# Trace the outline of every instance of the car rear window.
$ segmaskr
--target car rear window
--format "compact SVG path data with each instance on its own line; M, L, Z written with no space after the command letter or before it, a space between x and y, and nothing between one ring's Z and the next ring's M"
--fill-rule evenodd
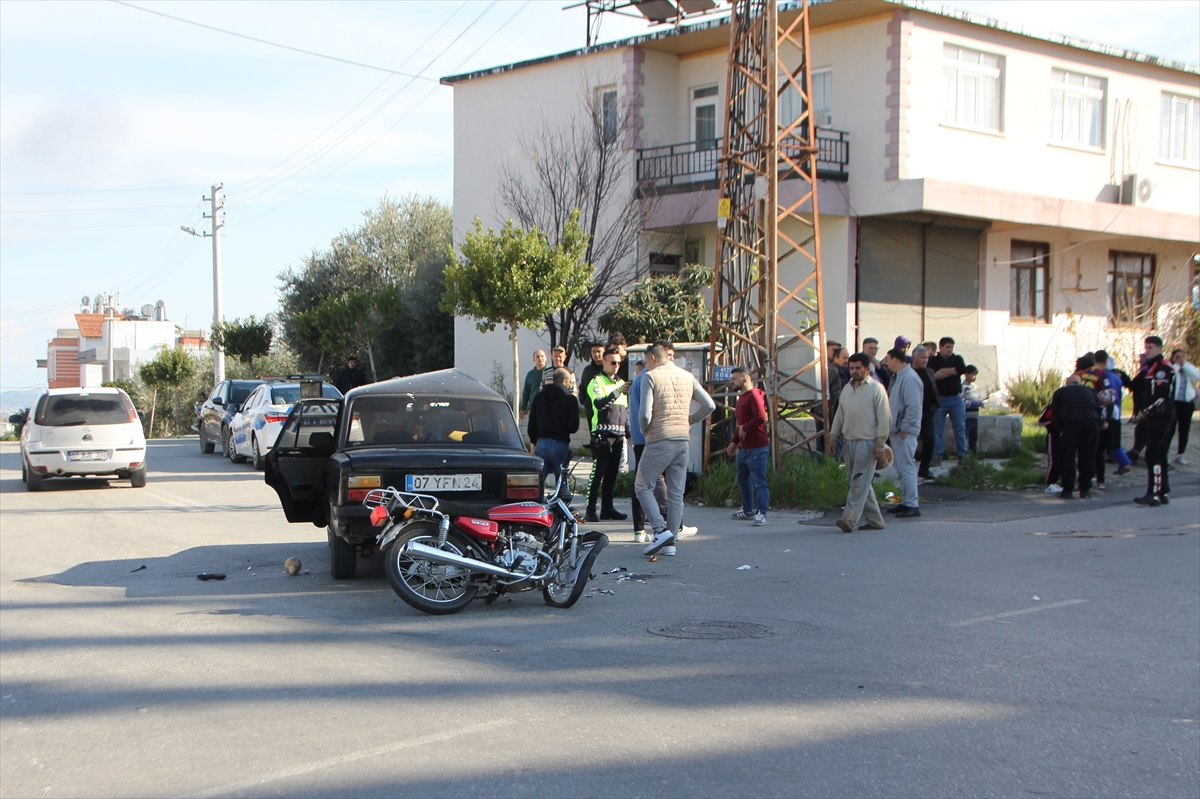
M492 446L522 449L522 442L510 408L501 400L468 399L452 397L416 397L402 395L398 396L362 396L354 401L346 418L350 420L346 447L382 446L426 446L431 445Z
M49 396L37 424L45 426L57 426L119 424L129 423L130 412L120 394L90 394L53 395Z
M299 401L300 397L300 388L297 386L272 388L271 393L271 405L292 405ZM323 384L322 391L322 397L330 399L339 399L343 396L333 385Z
M251 383L243 384L233 383L230 389L230 402L236 404L243 404L249 395L261 383Z

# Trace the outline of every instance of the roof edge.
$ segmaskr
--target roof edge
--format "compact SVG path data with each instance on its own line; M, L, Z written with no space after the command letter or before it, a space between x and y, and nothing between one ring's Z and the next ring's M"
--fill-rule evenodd
M1077 49L1193 75L1200 75L1200 65L1189 64L1111 45L1107 45L1018 24L925 0L882 0L892 5L1039 40ZM480 78L498 75L524 68L643 44L654 41L727 25L729 19L727 13L695 23L650 33L485 69L441 77L440 84L449 86ZM779 10L785 12L799 9L803 6L802 0L787 0L779 3ZM810 5L825 5L839 0L811 0Z

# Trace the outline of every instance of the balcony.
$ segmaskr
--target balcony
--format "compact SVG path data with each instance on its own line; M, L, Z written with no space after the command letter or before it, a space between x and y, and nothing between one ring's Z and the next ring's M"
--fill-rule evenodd
M654 189L658 193L671 193L713 187L717 184L723 140L718 138L642 149L638 151L637 168L637 182L640 190ZM844 181L848 180L849 140L848 132L825 128L816 128L818 149L817 178L823 180Z

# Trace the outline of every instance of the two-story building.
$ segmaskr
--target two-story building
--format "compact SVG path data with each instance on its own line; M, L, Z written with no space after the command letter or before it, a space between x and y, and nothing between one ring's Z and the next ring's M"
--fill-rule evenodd
M813 105L820 128L819 200L827 335L854 347L870 335L887 347L897 334L923 341L949 335L995 386L1018 374L1071 366L1077 354L1105 347L1129 366L1147 330L1162 328L1174 304L1189 300L1200 270L1200 68L1104 45L1024 29L1004 22L922 2L883 0L831 0L811 5ZM713 20L442 80L454 87L454 231L458 241L478 215L487 226L504 224L497 196L502 164L522 168L521 136L547 120L569 123L592 90L625 126L612 142L631 163L629 196L652 198L652 210L636 255L638 274L672 270L687 262L716 264L717 169L724 120L729 31L728 20ZM469 319L457 319L456 365L484 380L512 352L502 333L480 334ZM796 97L783 97L779 116L796 115ZM534 331L522 337L522 353L544 342ZM781 25L795 15L798 3L782 3Z

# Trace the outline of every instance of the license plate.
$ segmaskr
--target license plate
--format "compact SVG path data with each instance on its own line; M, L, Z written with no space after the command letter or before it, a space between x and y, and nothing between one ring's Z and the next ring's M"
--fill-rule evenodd
M109 456L107 451L70 451L67 455L68 461L107 461Z
M440 492L453 491L480 491L482 486L482 474L441 475L426 475L412 474L406 476L406 490L411 492L428 491Z

